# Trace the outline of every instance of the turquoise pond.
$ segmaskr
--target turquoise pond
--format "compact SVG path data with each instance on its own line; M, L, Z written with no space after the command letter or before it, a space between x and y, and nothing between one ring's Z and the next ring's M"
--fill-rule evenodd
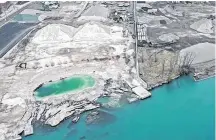
M77 124L73 124L70 118L54 128L45 125L43 126L39 125L34 128L34 135L26 137L23 140L214 140L214 133L215 117L214 113L215 109L215 77L199 82L195 82L189 77L184 76L174 81L167 85L162 86L152 91L152 97L145 100L136 102L132 104L126 104L120 108L114 109L105 109L107 108L99 109L107 114L98 124L87 125L85 121L87 113L84 113Z
M17 15L13 18L15 21L22 22L38 22L39 20L38 21L38 16L37 15L23 14L19 14Z
M35 97L41 98L54 95L67 94L69 92L75 92L83 90L94 86L95 85L95 81L94 78L88 75L76 75L69 78L65 78L65 79L54 82L51 82L42 86L38 89L37 88L35 95L37 96Z

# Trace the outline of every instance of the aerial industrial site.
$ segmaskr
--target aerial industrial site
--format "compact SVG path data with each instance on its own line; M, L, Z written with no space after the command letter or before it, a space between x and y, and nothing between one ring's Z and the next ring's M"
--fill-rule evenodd
M90 112L86 120L87 123L94 123L100 116L98 109L103 108L109 109L116 108L120 108L126 104L133 104L137 102L144 102L154 97L151 91L165 84L168 84L182 76L187 75L197 82L215 76L215 2L163 1L148 2L140 1L64 1L59 2L53 1L30 1L24 2L18 1L0 3L0 79L0 140L16 140L24 138L34 134L34 124L39 124L53 127L57 126L62 122L69 119L74 123L77 123L84 112ZM84 136L79 139L85 140Z

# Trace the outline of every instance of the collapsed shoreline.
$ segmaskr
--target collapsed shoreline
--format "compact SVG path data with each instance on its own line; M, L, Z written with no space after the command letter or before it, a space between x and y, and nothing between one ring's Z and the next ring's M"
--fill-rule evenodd
M72 122L72 120L73 116L69 116L65 118L61 123L63 123L63 121L67 121L71 120L71 125L73 125L78 122ZM36 126L39 127L40 130L40 127L44 127L44 123L43 123L35 121L33 124L34 126L36 122L37 124ZM56 126L52 126L48 125L47 126L49 129L50 127L54 130ZM84 113L90 112L91 114L91 111L87 111L85 112L84 112L78 116L81 117L83 114ZM151 89L151 91L160 87L161 86L157 87L153 89ZM96 110L92 112L95 112L96 111L97 113L97 109L93 109ZM175 81L174 79L173 81L169 82L171 83ZM99 108L103 108L101 105ZM139 101L141 101L140 99ZM136 103L135 101L134 103ZM94 119L93 117L92 119ZM37 123L41 123L39 124Z

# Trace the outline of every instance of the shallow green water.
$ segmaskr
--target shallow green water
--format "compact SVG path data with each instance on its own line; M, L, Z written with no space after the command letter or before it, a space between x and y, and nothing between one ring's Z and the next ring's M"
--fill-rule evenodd
M55 128L47 127L46 126L34 128L34 135L24 138L24 140L100 140L214 140L214 136L215 128L214 130L215 118L214 114L215 108L215 98L214 94L215 90L215 78L211 78L200 82L195 82L188 77L183 77L167 85L158 88L152 91L152 97L142 101L131 104L128 104L121 108L112 110L108 109L105 110L109 115L97 125L86 125L85 121L86 113L85 113L77 124L73 124L70 119L65 121Z
M67 93L69 92L82 90L86 88L93 87L95 83L95 81L91 76L83 75L76 75L78 76L73 76L73 77L57 81L58 82L52 82L48 84L43 85L43 86L36 90L36 96L39 97L44 97L52 95L57 95Z
M37 22L38 20L38 16L37 15L23 14L19 14L15 16L14 19L14 20L20 22L18 21L32 22Z

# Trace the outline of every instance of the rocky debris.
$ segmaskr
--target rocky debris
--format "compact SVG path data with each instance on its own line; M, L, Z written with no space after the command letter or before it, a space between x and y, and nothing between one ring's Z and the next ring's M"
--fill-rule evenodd
M210 77L215 76L215 60L213 60L203 63L195 65L192 65L192 67L194 70L194 79L197 81L209 78Z
M89 124L90 124L97 120L98 118L99 120L99 112L97 111L93 111L95 112L91 112L90 115L89 113L86 119L86 123Z
M26 124L24 131L24 136L32 135L33 133L33 126L30 124Z
M135 95L137 94L132 94L132 92L128 93L127 91L126 94L124 95L126 95L125 99L127 100L127 103L131 103L136 101L139 100L139 96Z
M39 110L38 111L36 120L39 120L41 117L44 111L45 111L46 105L42 104L43 105L39 106Z
M104 125L109 124L115 121L116 117L113 115L107 112L103 111L99 110L101 111L93 111L88 114L86 118L86 124L89 125L94 125L92 124L99 125Z
M101 106L99 104L95 105L93 104L89 104L87 105L86 105L84 109L86 110L84 111L92 110Z
M113 97L111 97L109 102L107 104L103 105L104 107L109 108L117 108L121 107L120 101L121 95L115 94L113 95L111 96Z
M2 136L2 140L6 139L7 140L13 140L17 138L18 139L21 137L17 134L20 134L24 129L26 120L30 119L29 118L29 116L27 112L26 113L26 108L21 107L23 106L17 105L13 106L11 105L1 104L0 107L0 135Z
M50 117L55 115L56 114L57 114L62 111L63 112L64 112L65 108L69 108L65 111L71 110L69 111L74 110L74 107L70 108L70 106L68 102L67 102L63 104L53 105L49 106L49 109L46 111L45 116L46 119ZM62 110L63 108L64 110Z
M123 81L118 81L118 83L115 81L111 79L108 79L105 84L104 86L105 88L104 90L107 96L109 96L113 99L108 103L107 102L106 107L110 108L111 107L119 107L121 106L120 103L119 103L122 97L122 95L127 96L128 93L132 94L132 92L133 92L138 95L140 99L143 99L148 97L151 96L150 92L149 92L142 87L143 86L147 88L147 84L143 81L142 82L139 80L131 77L127 79L126 79ZM135 100L137 99L133 99L131 100ZM130 96L129 99L131 98ZM114 85L116 86L113 86ZM120 86L117 86L118 85Z
M75 111L71 111L63 110L61 111L55 115L50 118L48 118L46 122L44 123L46 124L50 124L48 125L54 126L58 125L60 122L64 120L64 118L69 116L73 114L74 112Z
M139 98L131 97L132 98L127 98L128 102L131 103L136 101L140 99Z
M77 102L66 101L60 104L55 105L51 105L47 107L45 113L43 113L44 118L45 122L45 124L48 124L52 126L56 126L57 125L66 118L72 115L77 115L85 111L91 110L99 107L101 105L97 104L93 104L88 101L84 100L83 101ZM38 111L42 112L41 110Z
M137 96L134 97L133 95L132 88L137 86L139 85L140 87L140 83L136 80L134 79L119 80L117 81L110 78L110 79L107 80L104 85L104 92L103 96L109 97L109 101L106 101L106 99L101 99L102 105L103 107L108 108L115 108L123 106L121 105L127 103L128 103L127 97L128 98L132 98L132 97L136 98Z
M73 123L77 123L80 118L79 116L75 116L72 120Z
M21 126L16 125L13 129L12 127L13 131L9 130L8 131L5 135L5 137L4 135L5 140L16 140L14 139L21 140L22 139L20 135L18 134L21 134L23 132L24 126L25 125L19 125Z
M56 126L58 124L62 121L63 121L65 117L67 117L71 115L75 112L74 109L75 109L74 106L70 106L69 103L65 103L65 104L58 106L59 107L55 106L52 107L46 112L45 116L46 120L45 124L48 124L52 126Z
M104 87L104 95L107 96L112 96L116 98L120 98L121 95L125 95L127 93L132 93L131 87L132 86L128 85L127 81L124 80L120 80L116 81L112 79L109 79L105 82Z

